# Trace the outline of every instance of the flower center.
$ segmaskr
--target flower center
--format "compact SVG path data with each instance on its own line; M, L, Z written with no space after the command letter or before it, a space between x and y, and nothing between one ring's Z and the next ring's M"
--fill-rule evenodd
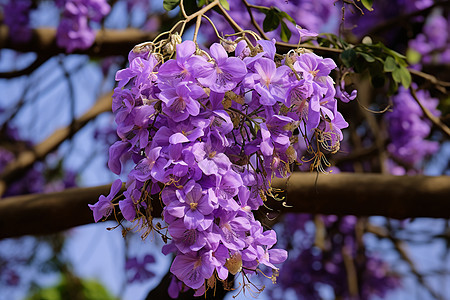
M190 203L190 209L192 210L196 210L198 205L198 203L197 202L194 202Z

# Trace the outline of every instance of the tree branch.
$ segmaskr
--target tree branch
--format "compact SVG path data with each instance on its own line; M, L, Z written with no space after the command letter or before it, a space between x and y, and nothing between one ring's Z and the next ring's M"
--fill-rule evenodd
M111 102L112 92L101 96L91 109L79 118L75 120L68 126L56 130L46 139L32 149L20 153L17 158L6 166L2 174L0 174L0 198L6 189L7 185L29 168L37 161L46 157L46 155L57 149L64 141L83 127L90 121L98 116L98 115L111 109Z
M374 174L363 174L345 173L325 175L320 175L317 179L315 173L295 173L287 180L274 180L272 186L283 189L287 189L287 204L294 207L287 207L273 199L266 202L267 206L279 212L293 212L365 216L377 215L400 219L421 217L450 218L450 202L447 197L450 193L450 177L446 176L437 177L421 176L398 176ZM109 185L97 187L70 189L56 193L29 195L11 197L0 200L0 239L29 234L33 235L42 234L48 234L84 224L93 223L92 213L87 205L96 203L101 194L109 194ZM162 210L158 202L153 204L155 218L159 217Z
M426 117L436 126L444 133L449 137L450 137L450 128L445 124L437 117L432 114L421 102L418 98L415 91L413 87L411 85L410 90L412 96L416 102L420 107Z
M0 78L4 79L8 79L30 74L37 69L47 61L51 56L47 55L41 55L43 56L38 56L31 64L23 69L7 72L0 72Z
M139 29L130 28L121 30L109 29L98 30L94 44L89 48L85 50L77 50L72 53L77 54L85 54L94 57L103 57L119 55L126 56L135 45L143 42L152 40L156 37L156 33L143 31ZM7 27L6 25L0 25L0 48L6 48L22 52L35 52L40 56L53 56L62 53L66 53L65 49L58 47L56 43L56 28L41 28L33 29L32 33L32 37L28 42L22 43L15 43L10 39Z

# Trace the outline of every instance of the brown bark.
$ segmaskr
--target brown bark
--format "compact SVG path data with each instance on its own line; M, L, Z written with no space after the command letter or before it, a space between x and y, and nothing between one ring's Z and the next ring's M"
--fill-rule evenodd
M287 189L287 204L294 207L283 207L282 203L274 200L268 200L267 205L277 211L345 215L368 216L377 215L400 219L405 218L430 217L435 218L450 218L450 177L446 176L437 177L419 176L397 176L373 174L358 174L348 173L321 175L316 179L316 174L310 173L294 173L289 180L274 180L272 186ZM62 192L11 197L0 200L0 238L12 237L24 235L48 234L85 224L93 223L92 213L87 205L95 203L100 195L109 193L109 185L96 187L68 189ZM158 202L153 204L155 216L159 216L161 212Z
M125 57L131 49L137 44L152 40L156 37L155 33L143 31L135 28L122 29L124 30L108 29L101 30L97 32L96 39L93 45L89 48L85 50L76 50L72 54L86 54L92 57L103 57L120 55ZM34 52L41 56L53 56L62 53L66 53L65 49L58 47L56 43L56 28L41 28L33 29L30 41L23 43L15 43L9 38L8 29L6 25L0 25L0 48L6 48L22 52Z

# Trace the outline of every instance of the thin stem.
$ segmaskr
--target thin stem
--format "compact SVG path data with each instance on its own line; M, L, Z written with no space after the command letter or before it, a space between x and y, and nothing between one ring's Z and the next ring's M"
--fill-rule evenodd
M450 87L450 82L448 82L442 81L436 78L435 76L425 73L424 72L412 69L407 69L409 70L411 74L421 77L427 80L436 85L444 87ZM444 89L444 93L446 92Z
M427 118L436 126L449 137L450 137L450 128L445 124L437 117L432 114L420 101L417 96L415 91L414 88L410 87L410 91L412 96L414 99L418 104Z
M214 0L213 2L208 5L204 7L200 10L186 17L186 19L184 20L186 23L192 20L198 16L200 15L200 16L202 15L214 7L218 5L219 7L223 9L219 4L220 3L219 0Z
M217 37L221 40L227 42L227 40L220 36L220 35L216 27L212 21L208 16L204 15L202 17L206 19L211 25L213 29L214 30Z
M184 18L187 19L188 17L185 10L183 0L180 0L180 5L179 3L180 9L180 10Z
M276 45L278 46L286 48L295 49L299 48L299 47L308 49L325 51L328 52L337 53L341 53L345 50L334 48L330 48L312 45L306 44L299 44L301 45L287 43L285 42L278 42L277 40Z
M253 25L264 39L269 40L268 36L265 33L259 25L254 18L251 8L262 9L262 8L267 9L266 7L252 5L250 4L245 0L243 0L243 2L246 7L251 19L251 22Z
M243 28L239 26L223 7L220 5L219 4L220 13L224 16L227 21L236 32L243 32L244 30Z
M195 28L193 39L193 41L194 41L196 45L197 43L197 38L198 34L201 24L201 20L202 16L200 15L198 16L197 17Z

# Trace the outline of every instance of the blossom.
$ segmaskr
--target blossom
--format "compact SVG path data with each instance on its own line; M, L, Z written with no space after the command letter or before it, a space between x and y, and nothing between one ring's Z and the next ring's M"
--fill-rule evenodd
M163 109L164 112L175 121L182 121L186 119L190 116L197 116L200 111L200 103L196 100L206 95L203 90L203 89L197 85L192 84L185 82L181 82L173 86L164 86L164 88L159 95L159 98L163 101L165 105Z
M204 281L212 276L214 269L214 265L211 263L212 259L212 255L211 250L207 252L193 253L184 254L180 254L176 256L170 268L170 270L178 279L182 281L191 288L196 289L200 288L204 283Z
M214 59L214 63L197 63L192 65L194 70L198 69L194 74L198 77L198 81L203 85L210 88L213 92L223 93L233 89L243 79L247 72L245 64L242 60L236 57L229 57L222 45L215 43L210 48L211 55Z
M112 202L111 202L116 195L120 190L122 186L122 183L120 179L116 179L111 186L110 192L107 196L101 195L97 203L93 205L89 204L89 208L93 211L94 219L95 222L97 222L103 217L108 217L112 212L114 208L114 206Z
M303 37L317 37L318 35L318 33L310 31L306 29L301 28L301 26L297 25L296 24L296 28L300 36L299 41L300 44Z

